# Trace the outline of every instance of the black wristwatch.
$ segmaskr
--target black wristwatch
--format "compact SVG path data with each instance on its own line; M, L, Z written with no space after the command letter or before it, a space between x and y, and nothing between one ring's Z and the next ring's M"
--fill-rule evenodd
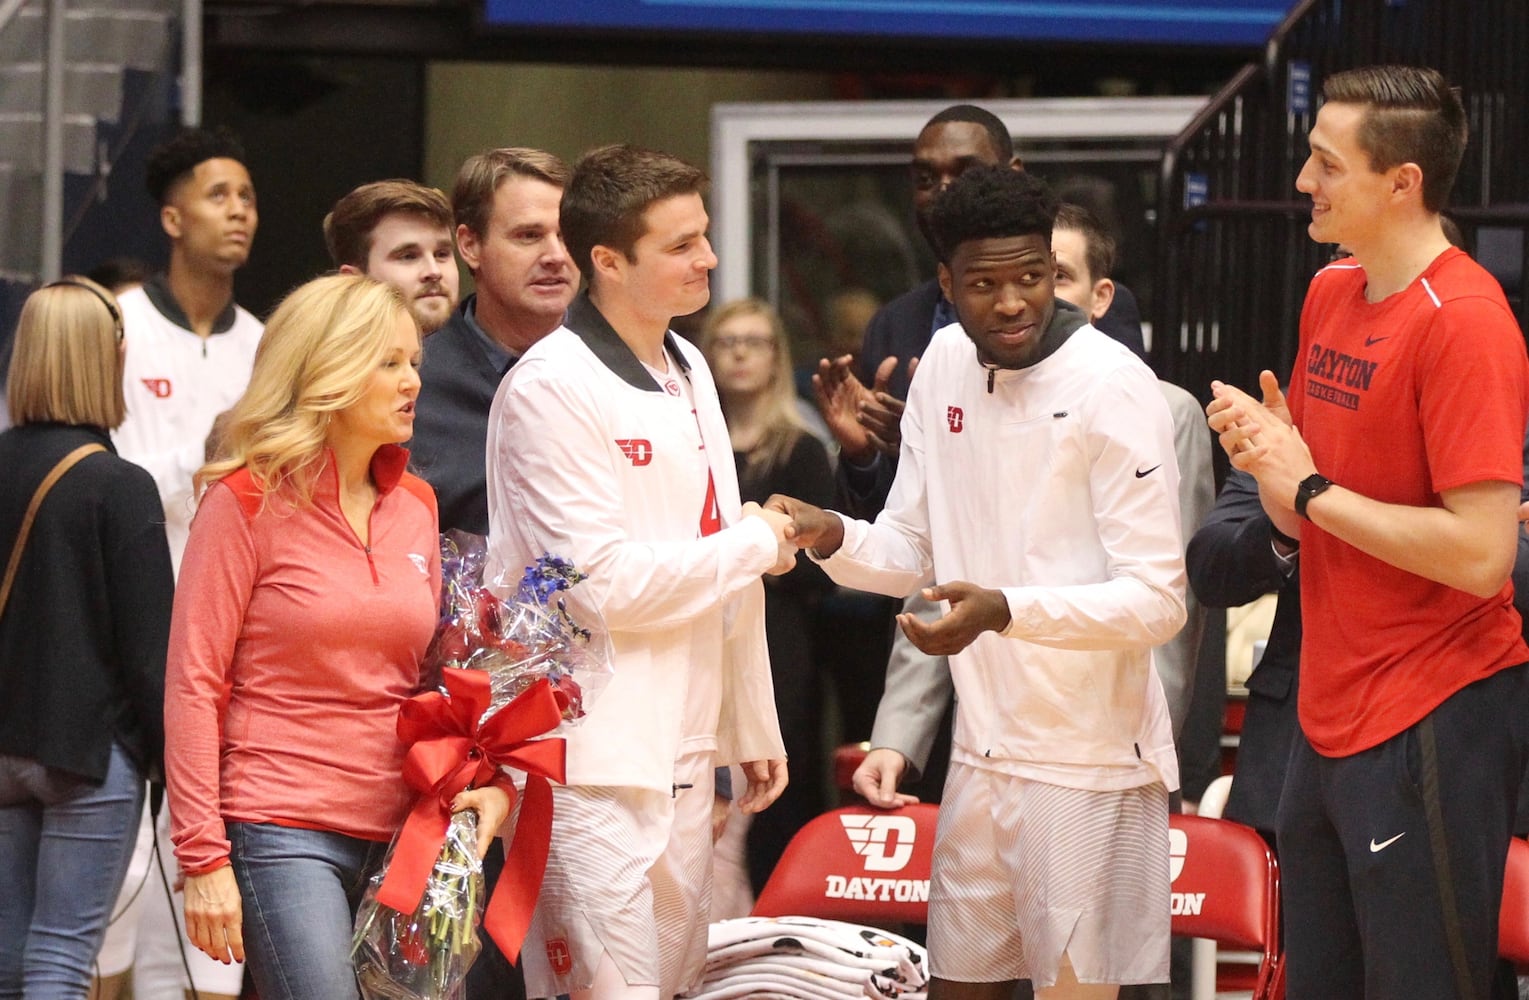
M1300 516L1309 520L1309 515L1307 511L1310 501L1334 485L1332 481L1318 473L1314 473L1301 481L1298 485L1294 503L1295 512Z

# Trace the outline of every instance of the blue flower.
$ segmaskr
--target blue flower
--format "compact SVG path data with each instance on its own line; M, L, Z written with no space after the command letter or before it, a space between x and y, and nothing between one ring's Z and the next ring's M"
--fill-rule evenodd
M544 607L550 604L555 594L569 588L587 578L587 574L578 571L568 559L546 554L526 569L516 596L521 602L537 604Z

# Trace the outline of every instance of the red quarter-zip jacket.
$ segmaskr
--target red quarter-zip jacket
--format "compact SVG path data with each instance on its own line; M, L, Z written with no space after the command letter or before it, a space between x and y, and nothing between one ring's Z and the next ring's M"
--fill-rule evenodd
M387 445L373 457L372 474L380 493L370 518L370 546L363 545L339 508L337 474L328 452L310 506L263 494L243 469L208 488L193 523L175 597L166 679L166 764L176 856L186 874L202 874L228 863L225 821L244 821L329 831L378 842L389 840L406 815L412 795L401 779L402 750L395 733L399 705L422 688L422 659L436 624L440 574L436 503L431 487L405 471L409 453Z

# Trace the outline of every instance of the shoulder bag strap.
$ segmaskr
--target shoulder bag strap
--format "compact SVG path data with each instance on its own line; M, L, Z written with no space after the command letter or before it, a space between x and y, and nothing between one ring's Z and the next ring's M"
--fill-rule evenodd
M78 462L92 453L107 451L102 445L93 443L80 446L62 458L41 482L33 496L23 518L18 535L12 549L3 580L0 584L0 615L4 612L19 567L24 548L37 512L44 498L58 480Z

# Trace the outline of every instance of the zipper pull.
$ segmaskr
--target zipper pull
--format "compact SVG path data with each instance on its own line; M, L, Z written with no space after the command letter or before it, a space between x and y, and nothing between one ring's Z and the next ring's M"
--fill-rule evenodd
M987 393L992 394L994 390L996 372L996 368L988 368Z

